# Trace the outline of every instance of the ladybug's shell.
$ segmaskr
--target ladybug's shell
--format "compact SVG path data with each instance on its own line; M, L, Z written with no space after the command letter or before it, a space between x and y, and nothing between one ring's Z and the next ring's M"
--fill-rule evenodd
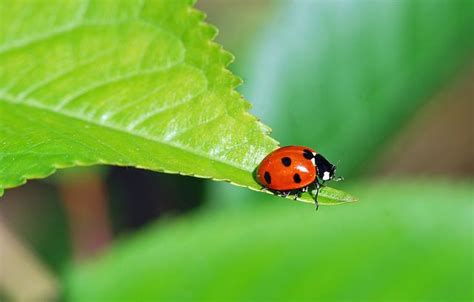
M283 191L297 190L305 187L315 182L317 175L317 169L314 163L313 157L316 152L310 148L302 146L289 146L285 147L282 147L268 154L262 161L257 170L256 177L258 182L265 187L272 190Z

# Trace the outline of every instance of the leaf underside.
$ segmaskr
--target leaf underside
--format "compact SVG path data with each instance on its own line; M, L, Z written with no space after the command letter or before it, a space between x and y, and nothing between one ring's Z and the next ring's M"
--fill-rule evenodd
M194 1L97 1L64 2L1 1L0 6L2 25L0 32L0 195L4 189L21 185L29 179L46 177L59 168L104 164L130 166L157 171L224 180L242 186L259 189L251 173L264 156L278 146L268 135L269 130L246 111L251 107L234 89L241 81L225 68L234 58L215 43L211 42L217 30L203 22L204 15L191 7ZM330 203L351 199L328 188L320 194ZM310 195L303 198L310 201Z

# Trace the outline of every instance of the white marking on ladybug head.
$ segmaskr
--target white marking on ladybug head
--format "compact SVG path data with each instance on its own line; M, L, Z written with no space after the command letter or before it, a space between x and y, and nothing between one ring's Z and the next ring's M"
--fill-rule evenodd
M311 160L312 163L315 167L316 165L314 156Z
M321 178L325 181L329 180L330 178L330 172L326 171L325 171L323 175L323 178Z

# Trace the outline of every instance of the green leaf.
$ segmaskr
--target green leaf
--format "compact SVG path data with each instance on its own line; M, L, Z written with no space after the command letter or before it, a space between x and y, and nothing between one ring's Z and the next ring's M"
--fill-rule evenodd
M65 2L1 1L0 6L2 25L0 33L0 194L6 188L17 186L29 179L46 177L59 168L99 164L119 165L228 181L246 187L259 188L251 173L265 155L276 147L277 143L267 136L268 129L247 112L250 106L233 88L241 81L224 68L232 61L232 56L216 44L211 42L217 30L202 22L203 14L191 8L192 1L84 1Z
M361 198L362 202L345 206L323 208L318 211L308 211L308 205L286 202L259 197L254 207L241 208L237 211L208 211L179 220L159 223L131 238L125 238L104 255L89 263L76 266L66 274L67 294L72 301L112 300L216 300L257 301L274 300L289 301L392 300L429 301L472 300L472 223L473 219L472 186L469 182L461 183L412 179L405 182L358 183L352 188Z
M355 202L359 200L357 198L345 192L332 188L325 186L320 189L318 197L318 203L324 205L335 205L350 202ZM313 192L308 192L303 194L299 200L303 202L308 203L314 204L313 194L315 194L314 190ZM289 195L286 199L294 199L294 196ZM267 191L268 194L274 194Z
M472 31L474 27L474 6L470 0L418 0L380 1L365 0L355 1L282 1L280 11L265 28L252 50L249 62L239 70L248 85L242 87L244 93L254 104L254 113L273 127L273 136L284 144L295 144L311 146L335 162L339 161L338 172L348 179L370 170L373 158L382 151L381 147L390 140L430 97L434 93L444 87L453 76L472 61L474 46Z

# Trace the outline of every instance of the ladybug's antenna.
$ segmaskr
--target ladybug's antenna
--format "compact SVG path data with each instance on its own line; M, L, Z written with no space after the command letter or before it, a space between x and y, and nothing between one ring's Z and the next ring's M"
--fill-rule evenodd
M340 176L339 177L335 177L331 180L336 182L344 180L344 177ZM336 163L336 167L339 165L340 161L340 159L338 159Z

